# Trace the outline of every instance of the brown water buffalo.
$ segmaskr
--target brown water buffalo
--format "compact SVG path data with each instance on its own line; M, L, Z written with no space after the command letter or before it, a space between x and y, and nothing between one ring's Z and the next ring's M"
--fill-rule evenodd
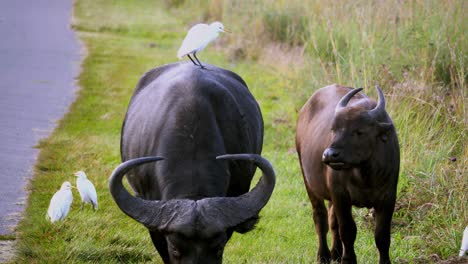
M385 109L385 101L382 91L376 86L379 96L378 104L359 91L363 88L356 89L335 85L330 85L315 92L300 111L297 124L296 145L305 184L313 209L313 217L319 240L318 259L321 263L328 263L332 260L344 263L356 263L354 244L356 236L356 226L352 216L352 206L374 208L376 220L375 231L375 240L380 256L380 263L390 263L389 255L391 222L396 198L399 169L399 147L396 132L391 119ZM332 246L330 251L327 244L327 233L330 225L332 236ZM328 200L328 213L323 201Z
M154 245L165 263L221 263L224 247L234 231L244 233L254 228L259 213L271 196L275 183L275 174L269 162L260 156L263 139L263 120L257 103L241 77L230 71L209 64L202 68L186 63L175 63L152 69L141 78L130 102L121 132L121 155L123 163L116 168L110 178L110 190L113 198L122 211L148 228ZM257 166L262 170L263 176L255 188L248 191ZM132 196L122 185L122 179L125 174L136 195ZM227 153L250 153L225 155Z

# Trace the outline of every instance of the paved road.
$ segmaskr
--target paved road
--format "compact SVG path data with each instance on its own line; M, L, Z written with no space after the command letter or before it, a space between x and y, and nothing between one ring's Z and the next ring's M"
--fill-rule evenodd
M12 227L18 223L18 213L22 211L25 200L27 182L32 176L32 169L39 150L33 148L41 138L47 137L55 125L55 121L61 118L74 98L76 89L75 78L79 72L81 47L76 35L70 28L72 5L72 0L6 0L0 2L0 186L0 234L7 234L12 232Z

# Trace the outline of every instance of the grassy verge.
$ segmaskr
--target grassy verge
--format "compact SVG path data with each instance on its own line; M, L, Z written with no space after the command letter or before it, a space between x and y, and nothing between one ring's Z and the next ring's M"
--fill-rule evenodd
M374 95L373 84L380 83L387 94L389 110L399 133L402 155L398 205L394 220L391 257L400 264L433 254L446 258L457 253L462 231L468 220L466 201L468 156L466 98L466 45L464 41L466 5L460 0L440 4L435 1L412 1L396 8L384 3L379 5L366 1L350 2L346 5L328 4L321 0L304 5L302 1L202 1L166 1L160 4L150 1L77 0L74 26L89 51L79 81L82 88L76 101L51 137L39 145L41 152L30 188L31 192L25 218L18 228L18 263L118 263L160 262L145 229L123 214L113 202L108 191L107 179L114 167L119 164L119 144L120 128L130 96L140 76L150 68L176 61L175 54L190 23L218 19L236 33L223 37L200 54L200 60L235 71L244 78L261 107L265 122L264 156L272 162L278 175L277 186L269 203L262 212L262 218L255 230L245 235L235 235L227 245L224 256L225 263L310 263L314 260L317 244L311 216L311 207L306 196L294 148L294 129L298 110L315 89L334 82L365 87L369 95ZM97 187L100 210L94 213L89 207L80 212L79 194L75 192L71 212L65 221L52 225L44 219L50 198L65 179L74 182L73 172L84 169ZM374 245L371 221L366 220L367 210L354 210L358 227L357 252L359 263L376 263L378 255Z

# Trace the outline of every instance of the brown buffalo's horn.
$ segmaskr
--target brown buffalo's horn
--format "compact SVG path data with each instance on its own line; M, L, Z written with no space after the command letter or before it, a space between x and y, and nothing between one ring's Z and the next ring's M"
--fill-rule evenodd
M259 155L255 154L229 154L216 157L219 160L244 160L254 162L256 166L260 168L263 174L258 184L250 191L242 195L235 197L226 197L208 198L197 201L198 207L205 223L218 230L222 230L236 226L248 220L257 216L260 211L266 204L270 198L274 188L276 179L274 170L271 164L265 159Z
M125 188L122 183L123 176L131 169L137 166L147 163L161 160L164 158L158 157L142 157L123 162L112 173L109 180L109 186L112 197L122 211L132 218L151 229L155 228L159 229L163 229L172 222L176 211L184 211L182 208L189 206L190 201L186 200L175 200L165 201L145 200L131 195Z
M380 115L385 112L385 105L386 105L384 96L382 91L379 85L376 85L376 89L378 93L378 102L375 108L369 111L368 113L373 119L377 119L378 120Z
M347 106L348 103L352 97L363 89L364 88L358 88L350 91L345 95L341 98L337 105L336 104L335 112L337 112L343 108Z

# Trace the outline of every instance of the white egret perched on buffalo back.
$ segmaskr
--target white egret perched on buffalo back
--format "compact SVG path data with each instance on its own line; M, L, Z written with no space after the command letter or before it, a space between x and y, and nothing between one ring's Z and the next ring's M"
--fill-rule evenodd
M71 188L72 188L71 183L66 180L61 186L60 190L55 193L52 198L48 209L46 218L50 220L53 223L57 221L62 220L66 217L68 213L73 200Z
M96 190L93 184L87 178L86 174L82 171L79 171L74 174L78 177L76 182L78 191L79 191L81 198L82 202L81 209L83 209L85 203L91 203L94 210L98 210L98 206L97 195Z
M188 32L181 46L178 51L177 55L180 60L186 54L194 64L204 68L204 67L198 59L196 54L207 46L211 42L217 38L221 32L229 32L225 30L223 24L219 22L214 22L209 25L207 24L197 24L192 27ZM198 63L198 65L190 56L192 53Z

